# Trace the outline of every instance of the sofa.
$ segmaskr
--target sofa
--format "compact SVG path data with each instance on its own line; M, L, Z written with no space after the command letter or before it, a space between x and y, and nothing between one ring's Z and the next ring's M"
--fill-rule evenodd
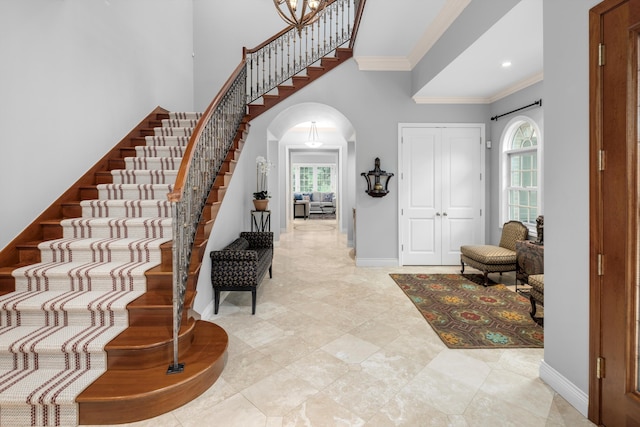
M331 208L335 210L335 192L311 192L309 193L294 193L294 204L293 208L294 214L294 218L305 217L303 218L308 218L311 213L326 213L326 208Z
M221 291L252 291L252 314L254 315L256 310L257 290L267 271L272 278L273 244L273 232L241 232L239 237L221 250L210 251L210 257L212 262L211 275L211 281L214 292L214 314L218 313Z

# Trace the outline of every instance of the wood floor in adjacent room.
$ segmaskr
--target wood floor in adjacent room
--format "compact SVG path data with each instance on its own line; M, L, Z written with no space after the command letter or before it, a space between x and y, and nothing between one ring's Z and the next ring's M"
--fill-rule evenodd
M251 293L232 293L221 303L219 314L209 319L223 327L230 336L229 359L220 379L198 399L178 409L153 419L129 425L154 427L221 426L275 427L286 426L546 426L593 426L581 414L537 377L544 349L450 350L443 344L412 303L389 277L389 273L459 273L459 267L356 268L352 248L346 247L346 235L336 232L336 222L295 220L288 233L282 233L275 250L272 280L266 277L259 290L256 316L251 316ZM502 279L512 285L514 275L506 274ZM501 276L490 275L495 281Z

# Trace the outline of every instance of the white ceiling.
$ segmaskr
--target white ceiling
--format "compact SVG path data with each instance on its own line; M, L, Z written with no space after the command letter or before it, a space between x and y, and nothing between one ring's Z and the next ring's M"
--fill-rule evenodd
M449 64L442 64L443 70L412 96L417 103L490 103L541 80L543 71L542 0L520 0L515 6ZM491 0L367 0L354 55L361 70L391 70L410 71L437 41L459 14L473 1L485 2L487 6ZM507 68L502 67L503 61L510 61L512 65ZM380 23L385 23L382 30Z

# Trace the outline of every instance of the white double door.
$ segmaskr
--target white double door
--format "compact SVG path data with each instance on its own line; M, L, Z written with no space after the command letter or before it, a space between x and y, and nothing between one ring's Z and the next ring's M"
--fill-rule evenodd
M401 125L400 164L400 257L400 265L455 265L460 263L460 245L479 244L484 241L484 220L482 216L484 197L483 164L484 160L483 125L460 125L456 127L441 125L431 127L424 125L419 126Z

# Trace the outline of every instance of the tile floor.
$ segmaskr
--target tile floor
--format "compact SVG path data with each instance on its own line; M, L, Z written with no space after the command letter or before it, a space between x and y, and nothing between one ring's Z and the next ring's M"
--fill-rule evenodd
M250 293L231 293L221 305L219 314L209 319L225 328L230 338L227 364L220 379L199 398L167 414L130 425L142 427L233 426L381 426L589 426L593 425L538 378L539 363L543 356L543 349L467 350L450 350L440 340L414 306L388 275L392 272L459 272L458 267L360 268L355 266L352 249L346 247L346 236L335 231L335 221L312 221L296 220L291 231L283 234L275 252L272 279L266 278L259 289L256 316L251 315Z

